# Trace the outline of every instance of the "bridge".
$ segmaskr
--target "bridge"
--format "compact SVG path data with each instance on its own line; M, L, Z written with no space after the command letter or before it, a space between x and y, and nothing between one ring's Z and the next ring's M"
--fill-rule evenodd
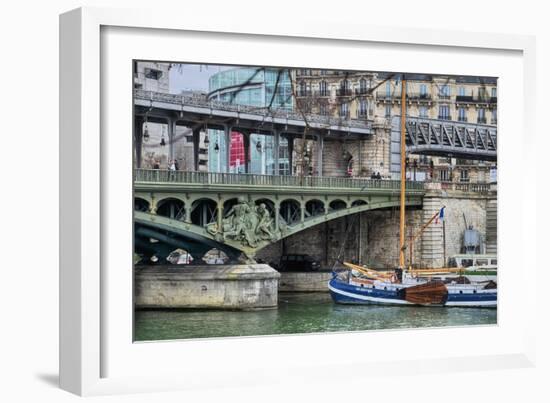
M274 137L274 158L275 174L278 174L278 151L281 135L289 140L289 158L292 158L292 140L304 136L319 143L317 160L320 165L317 175L322 176L323 146L324 142L363 140L371 139L382 130L392 131L391 139L392 143L400 142L400 137L395 134L399 129L399 117L394 117L390 123L384 117L372 120L362 119L352 119L312 114L303 114L289 110L237 105L193 97L140 90L134 90L134 101L136 123L135 142L138 168L141 166L142 124L145 119L151 122L167 123L170 152L173 156L173 141L176 125L186 126L192 130L197 165L200 130L211 129L223 130L228 145L231 131L238 131L244 135L245 150L250 148L250 133L269 135ZM440 156L493 161L496 160L497 136L497 127L492 125L468 123L456 121L408 117L406 127L407 152L415 154L442 155ZM392 144L392 150L398 150L400 146ZM225 152L229 153L229 146Z
M437 155L446 157L451 156L464 159L473 159L491 161L497 161L497 126L490 125L451 121L408 117L406 124L406 137L407 151L413 154Z
M341 217L365 211L399 206L400 181L343 177L287 176L155 170L136 169L134 181L136 246L143 250L156 249L147 244L151 238L173 245L187 246L190 253L202 256L208 250L214 247L225 252L231 257L237 257L241 252L250 257L266 246L311 227ZM421 206L424 193L424 185L420 182L406 182L406 206Z

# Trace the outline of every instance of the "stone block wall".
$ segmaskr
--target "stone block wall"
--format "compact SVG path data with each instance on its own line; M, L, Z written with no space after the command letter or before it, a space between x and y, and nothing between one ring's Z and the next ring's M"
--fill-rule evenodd
M368 211L351 216L344 217L320 224L291 236L268 246L257 253L256 258L268 263L277 262L282 254L307 254L320 261L323 269L331 269L339 254L344 259L355 262L364 262L368 256L365 246L365 239L367 232L367 219Z
M370 267L377 268L395 267L399 262L399 209L368 211L369 216L368 220L367 255L367 263ZM407 248L405 252L405 259L407 266L410 261L410 256L409 241L411 233L414 234L421 228L422 222L422 210L418 209L407 209L406 216L406 236ZM417 238L413 243L413 265L417 265L420 259L421 253L421 238Z
M347 176L347 160L343 156L344 151L347 150L343 141L329 140L325 140L323 146L323 157L322 176Z
M371 174L379 172L385 178L390 176L390 148L391 146L389 126L386 125L386 121L382 118L382 122L377 121L375 125L375 134L366 137L362 139L344 140L330 140L325 138L323 150L323 176L347 176L348 162L353 159L351 176L371 176Z
M363 264L376 268L394 267L399 262L399 209L384 209L369 211L333 220L305 230L273 244L259 251L255 257L266 262L277 262L282 253L293 254L308 254L319 260L324 269L331 269L340 254L340 259ZM432 222L423 233L413 242L413 267L443 267L450 256L461 253L465 227L464 215L468 225L473 225L474 229L480 231L483 239L494 243L493 249L486 248L488 253L496 253L496 202L494 198L479 196L466 197L462 195L434 191L425 197L423 208L408 208L406 215L406 234L407 248L405 256L407 265L410 261L409 239L411 234L416 234L429 219L445 204L445 248L443 238L443 223ZM488 225L494 227L494 235L487 231ZM491 203L495 204L494 213L491 213ZM349 231L345 230L352 224Z
M445 213L446 217L445 222L445 231L446 243L445 254L447 258L455 254L461 253L461 247L463 243L463 235L466 225L471 225L482 234L482 241L487 242L487 219L488 205L491 199L483 198L460 198L449 195L446 197L441 198L441 202L446 206ZM494 252L496 254L496 246Z

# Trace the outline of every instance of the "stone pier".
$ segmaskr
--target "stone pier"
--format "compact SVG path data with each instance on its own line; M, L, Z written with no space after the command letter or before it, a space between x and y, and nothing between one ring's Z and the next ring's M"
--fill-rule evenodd
M486 253L491 254L497 254L497 201L496 197L495 197L487 201L486 222Z
M439 268L445 266L444 257L443 223L434 221L426 228L422 235L422 246L421 263L423 267L430 268ZM427 223L433 216L437 212L443 207L441 188L439 183L426 183L426 188L427 192L424 198L422 213L422 222Z
M135 308L163 309L170 308L184 309L189 308L243 310L276 309L278 301L278 285L280 274L268 265L264 264L248 264L244 265L208 265L186 266L143 266L135 268Z

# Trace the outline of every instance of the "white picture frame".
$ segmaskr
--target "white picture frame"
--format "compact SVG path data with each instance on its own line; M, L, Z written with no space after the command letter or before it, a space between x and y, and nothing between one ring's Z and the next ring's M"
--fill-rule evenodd
M122 10L95 8L81 8L61 15L60 22L60 383L62 388L80 395L127 393L282 382L295 383L297 378L333 379L351 374L355 376L527 367L534 364L535 292L518 302L513 300L511 277L505 267L521 267L520 278L535 277L537 267L534 255L529 254L528 234L536 232L533 207L527 205L524 192L515 212L517 243L503 228L510 228L510 202L503 196L513 191L507 184L514 181L527 189L536 187L536 176L521 177L507 161L512 152L526 163L533 157L535 150L534 110L535 76L535 42L530 36L374 27L350 24L330 24L305 18L292 28L267 20L249 20L245 29L236 21L219 17L182 19L176 14L151 10ZM207 42L257 47L260 51L230 56L221 49L203 62L238 62L242 64L271 65L275 54L261 51L265 46L274 49L284 44L299 65L306 67L356 68L381 70L399 54L441 52L441 60L434 59L429 72L455 74L502 72L499 76L499 274L499 326L398 331L340 333L336 334L235 338L220 340L196 340L156 343L132 343L130 329L132 285L125 267L118 272L106 270L116 261L123 267L131 256L114 249L107 240L119 239L122 251L131 244L131 222L113 213L126 205L130 211L131 179L131 131L124 137L105 136L114 131L126 132L131 115L131 76L129 66L127 82L120 81L126 67L116 61L129 57L158 60L199 61L196 56L189 60L169 51L178 40L188 40L190 52L199 55ZM375 58L367 68L364 61L337 59L320 65L308 64L298 51L310 47L330 49L366 49L370 52L387 52L387 59ZM421 348L397 353L381 348L367 356L332 357L320 352L341 341L350 345L369 343L386 347L411 343ZM420 60L410 60L392 70L423 72L429 67ZM487 63L452 66L446 59L459 60L464 53ZM512 118L507 114L512 96L522 100L524 107ZM513 150L508 146L510 132L522 133L523 142ZM139 54L131 55L138 35L140 42ZM279 55L280 64L289 65L289 55ZM150 46L155 40L164 43L153 51ZM112 156L121 150L128 150L128 155ZM120 163L120 169L112 170L114 162Z

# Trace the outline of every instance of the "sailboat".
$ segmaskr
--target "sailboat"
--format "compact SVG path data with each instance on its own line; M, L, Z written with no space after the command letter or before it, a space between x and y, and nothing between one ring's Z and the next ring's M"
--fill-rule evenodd
M468 277L462 276L460 268L418 269L412 267L412 257L408 268L405 264L405 187L406 183L405 170L405 153L406 81L402 76L401 111L401 156L400 217L399 266L392 270L380 271L346 262L342 262L346 270L334 271L328 283L328 287L333 300L337 303L350 304L366 304L432 306L465 307L480 307L497 308L497 284L494 280L480 281L471 281ZM437 217L443 214L444 206L420 229L419 234Z

